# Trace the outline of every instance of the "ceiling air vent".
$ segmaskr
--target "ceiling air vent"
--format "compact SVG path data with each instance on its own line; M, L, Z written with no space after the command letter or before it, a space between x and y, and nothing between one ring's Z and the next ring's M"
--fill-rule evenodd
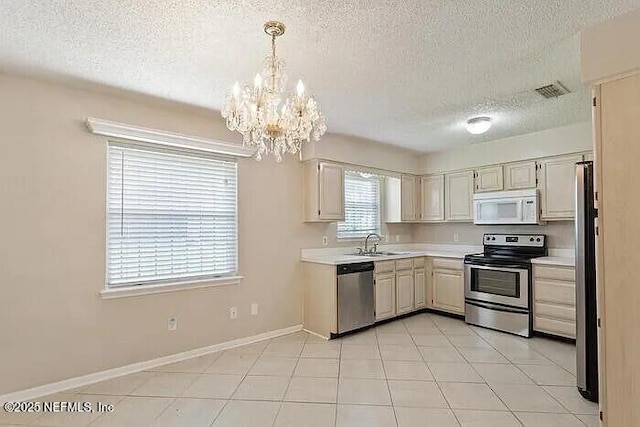
M558 81L554 82L554 83L540 87L535 89L536 92L545 98L549 99L550 98L556 98L563 95L569 93L569 90Z

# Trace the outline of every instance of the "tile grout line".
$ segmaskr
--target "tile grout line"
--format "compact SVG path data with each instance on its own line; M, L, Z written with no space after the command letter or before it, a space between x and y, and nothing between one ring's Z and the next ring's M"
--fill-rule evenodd
M221 415L231 401L233 396L237 391L240 386L244 380L248 375L249 371L253 368L255 364L263 354L267 347L272 343L272 339L269 339L266 346L259 352L258 356L247 370L238 384L233 391L226 400L224 404L216 416L211 422L210 426L213 426L217 420ZM214 361L212 364L216 362ZM227 352L228 350L224 351Z
M302 354L307 343L310 335L307 333L303 342L302 348L296 359L296 362L289 376L289 381L280 401L280 404L276 413L273 421L272 426L275 426L279 415L283 405L285 401L286 395L290 387L290 385L294 377L295 372L300 361Z

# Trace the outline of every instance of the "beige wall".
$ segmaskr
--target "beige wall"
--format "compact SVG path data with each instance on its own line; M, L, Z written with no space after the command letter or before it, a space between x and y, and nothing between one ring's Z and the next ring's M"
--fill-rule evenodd
M535 226L481 226L470 223L459 223L425 224L415 225L413 239L417 242L442 243L445 244L467 244L482 245L482 235L485 233L521 233L544 234L548 236L548 247L559 249L566 249L575 247L574 238L574 225L572 221L557 221L555 222L549 222L545 225ZM458 242L454 241L457 233Z
M436 173L487 165L511 162L549 156L592 150L592 131L591 122L583 122L549 129L538 132L471 145L452 150L432 153L423 156L421 168L422 173Z
M581 66L583 82L597 83L614 78L640 69L640 50L637 43L640 39L640 9L586 28L581 33Z
M330 134L323 137L321 141L308 144L303 151L303 160L316 158L341 162L398 172L416 174L420 173L422 153L366 139L338 134Z
M90 134L83 123L87 116L234 142L239 137L227 131L216 113L144 97L68 87L57 84L0 74L0 128L2 132L0 163L0 309L0 344L0 394L14 391L302 323L301 289L298 284L300 247L320 247L323 234L335 245L335 224L303 224L302 219L302 167L297 158L289 158L280 165L268 158L259 163L247 158L239 162L239 264L244 280L238 285L102 301L99 295L105 281L105 216L106 138ZM411 237L411 226L401 225L394 231L408 241ZM167 317L178 316L178 331L167 332ZM250 303L260 303L259 317L250 316ZM238 307L239 319L228 320L230 306Z

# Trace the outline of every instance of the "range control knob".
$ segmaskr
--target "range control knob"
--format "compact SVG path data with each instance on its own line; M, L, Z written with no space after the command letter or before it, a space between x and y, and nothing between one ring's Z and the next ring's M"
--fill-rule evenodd
M495 241L497 239L494 237L492 237L492 241Z
M537 238L536 241L539 242L541 241L541 238Z
M530 241L533 242L534 240L533 236L532 238L531 236Z

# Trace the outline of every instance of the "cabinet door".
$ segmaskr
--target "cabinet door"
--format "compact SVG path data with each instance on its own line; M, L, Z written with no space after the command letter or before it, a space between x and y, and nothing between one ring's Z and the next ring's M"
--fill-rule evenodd
M473 221L473 183L474 177L473 171L464 171L445 175L445 180L446 194L445 198L446 210L446 219L449 221Z
M417 218L417 187L416 183L417 177L409 175L403 175L401 178L401 217L402 221L415 221Z
M515 190L520 189L535 188L537 184L536 175L536 161L530 161L528 162L521 162L504 165L504 184L505 190Z
M425 270L422 268L414 270L414 303L415 309L418 309L426 307L426 291Z
M464 294L463 271L443 270L435 269L433 272L433 284L432 295L434 308L446 311L460 314L464 314Z
M413 311L414 307L414 279L413 270L398 271L396 277L396 288L397 292L396 303L397 309L395 313L399 315Z
M376 320L380 320L392 317L394 317L396 313L396 291L395 274L390 273L376 275L375 284L375 296Z
M568 219L574 218L575 188L575 163L582 161L582 155L572 155L545 159L540 162L540 180L539 184L541 207L541 219L551 220Z
M421 210L420 217L422 221L444 221L444 175L434 175L421 177Z
M503 189L503 169L501 165L495 166L480 168L475 170L475 192L480 192L499 191Z
M344 175L342 166L328 163L320 163L319 172L319 217L323 220L344 220Z

